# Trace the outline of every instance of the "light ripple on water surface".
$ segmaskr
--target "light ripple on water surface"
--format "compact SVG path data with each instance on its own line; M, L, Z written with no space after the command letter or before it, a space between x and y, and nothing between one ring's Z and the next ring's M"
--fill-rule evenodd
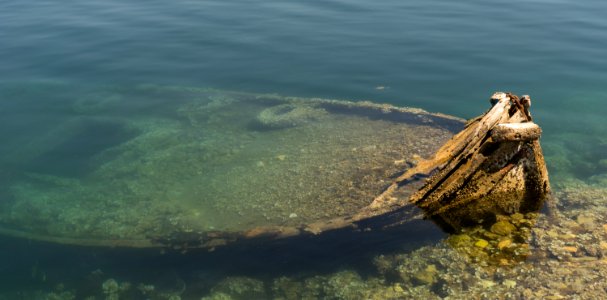
M153 82L329 98L370 99L469 117L479 114L486 108L485 97L494 90L508 90L533 96L533 115L544 131L542 142L563 218L550 222L541 215L533 226L529 261L510 267L482 267L457 251L434 241L406 241L409 250L392 257L390 249L406 247L396 235L370 246L375 252L355 243L318 252L289 249L253 256L259 265L245 259L237 260L235 269L225 270L234 257L251 257L249 252L224 254L223 259L207 254L195 258L203 263L190 267L193 258L147 256L143 259L110 251L99 260L87 250L66 249L44 244L29 245L13 239L3 243L3 257L20 257L3 261L2 270L16 278L0 283L6 299L14 299L17 291L39 289L26 295L42 299L55 283L65 282L67 290L52 292L69 298L72 289L79 289L79 295L116 296L110 276L121 282L155 283L159 298L182 292L181 278L188 284L183 299L210 293L238 298L234 287L248 287L242 297L261 297L373 298L431 297L446 295L509 295L526 298L581 294L589 298L604 298L604 247L605 168L606 120L605 93L607 36L604 1L467 1L403 2L325 1L252 3L248 1L164 1L81 1L66 3L24 0L0 2L0 114L1 154L14 153L30 142L27 138L46 131L46 124L59 124L70 114L63 103L84 97L88 85ZM165 104L129 94L129 99L139 99L124 105L121 119L148 114L166 117ZM168 264L178 270L164 278L144 275L140 265L165 272ZM25 179L8 168L0 169L2 183ZM69 257L82 257L82 268L69 275ZM61 87L32 83L37 80L69 82L70 92ZM144 286L121 295L132 299L140 296ZM129 260L133 273L117 271ZM485 253L495 252L496 241L490 240ZM3 183L0 193L4 200L11 193ZM105 119L98 122L111 130L113 121ZM285 261L282 269L271 263L279 258ZM9 87L15 82L24 82L18 90ZM75 159L89 157L92 152L75 155ZM92 97L86 101L92 105L102 100ZM120 136L103 143L107 144L122 140ZM23 185L22 193L36 192ZM484 232L480 230L469 233L473 237ZM73 190L72 180L63 182ZM48 164L50 170L62 164ZM255 278L232 277L245 274ZM126 130L124 139L134 133ZM106 281L106 294L100 288Z

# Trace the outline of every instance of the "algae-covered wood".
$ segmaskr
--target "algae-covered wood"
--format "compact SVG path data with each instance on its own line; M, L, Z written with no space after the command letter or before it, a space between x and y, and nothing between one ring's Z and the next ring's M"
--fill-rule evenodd
M421 188L410 197L410 201L425 212L425 216L437 221L440 225L450 230L477 223L490 220L497 215L537 211L543 204L544 199L550 190L547 171L539 141L541 130L532 120L528 109L531 102L529 95L520 99L515 95L503 93L495 93L491 98L492 108L483 115L468 122L465 129L460 132L438 150L434 157L409 170L395 181L388 189L375 199L375 203L382 203L399 188L407 186L407 182L416 174L432 175Z

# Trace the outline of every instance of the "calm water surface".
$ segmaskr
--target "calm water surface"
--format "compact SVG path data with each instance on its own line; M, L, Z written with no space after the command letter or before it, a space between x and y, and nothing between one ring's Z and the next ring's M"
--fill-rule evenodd
M543 127L542 143L554 186L574 181L603 188L607 181L607 33L607 2L595 0L571 1L562 0L508 1L359 1L180 1L73 1L0 1L0 136L6 142L0 147L3 182L11 182L25 172L41 172L76 179L83 171L77 157L89 158L97 154L96 147L118 146L132 134L122 128L118 137L111 122L103 118L103 130L70 141L86 147L88 153L59 152L44 156L27 154L33 147L29 138L42 136L54 126L87 111L113 95L121 94L120 105L99 115L126 118L145 124L145 115L162 115L167 108L182 104L177 96L163 100L148 98L139 86L162 86L197 87L292 96L374 101L421 108L468 118L487 110L489 94L499 90L532 95L534 120ZM237 249L192 257L179 254L158 255L158 251L128 251L58 246L5 237L0 248L0 296L10 299L31 291L52 292L59 283L67 289L95 290L83 284L111 279L152 284L178 295L183 282L199 284L181 295L195 299L208 293L214 284L230 276L245 275L267 282L281 276L318 276L352 268L364 277L374 272L373 257L396 251L412 251L441 240L445 236L428 224L419 226L426 234L406 233L414 238L402 239L397 231L361 244L332 245L306 250L284 244L270 249L247 250ZM11 165L10 153L23 153L30 163ZM12 191L3 185L0 192L6 203ZM20 186L21 194L34 193L34 187ZM84 103L86 107L74 114L74 103ZM82 282L82 276L100 278ZM564 210L578 208L562 206Z

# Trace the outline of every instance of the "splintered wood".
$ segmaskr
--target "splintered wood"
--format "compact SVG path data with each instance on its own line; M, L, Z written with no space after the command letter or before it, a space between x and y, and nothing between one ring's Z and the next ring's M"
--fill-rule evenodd
M411 196L409 200L424 211L425 215L447 229L456 229L466 225L479 223L498 214L537 211L541 207L546 196L550 189L546 167L539 141L541 130L532 120L528 109L531 103L529 96L524 96L520 99L514 95L498 92L491 97L492 108L483 115L470 121L464 129L439 149L433 158L422 162L406 172L395 181L379 196L375 199L372 205L381 206L389 200L394 192L409 182L413 177L421 174L429 176L423 187Z

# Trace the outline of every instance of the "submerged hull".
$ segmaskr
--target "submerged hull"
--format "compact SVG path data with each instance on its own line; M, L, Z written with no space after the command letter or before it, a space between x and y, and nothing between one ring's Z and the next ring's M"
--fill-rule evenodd
M2 164L11 168L2 190L6 200L0 218L0 234L73 245L127 247L167 247L183 250L194 248L212 249L223 245L318 235L327 232L353 232L385 229L427 217L451 230L493 215L538 210L549 188L537 131L522 139L519 128L494 130L498 124L528 122L526 111L511 109L513 102L504 95L486 115L474 120L448 142L448 138L465 126L459 118L419 110L371 103L258 95L197 89L148 87L135 93L145 93L146 101L165 103L168 96L182 101L139 120L128 120L119 113L124 110L123 102L79 103L73 105L81 114L32 139L30 148L17 151ZM48 158L90 133L77 131L84 124L98 131L96 126L129 129L123 140L113 142L81 159L89 168L74 174L40 166ZM135 92L119 91L121 97Z
M276 238L322 231L352 224L352 217L361 212L386 185L419 157L428 157L445 141L464 126L462 120L421 110L370 103L264 95L180 87L139 86L114 88L74 93L70 87L63 89L54 87L42 95L31 95L34 101L47 93L58 99L45 113L46 118L57 117L33 130L32 125L15 131L23 134L3 137L9 147L0 148L1 181L0 186L0 231L10 235L62 243L100 246L210 248L236 241L265 237ZM27 96L15 92L21 102Z

